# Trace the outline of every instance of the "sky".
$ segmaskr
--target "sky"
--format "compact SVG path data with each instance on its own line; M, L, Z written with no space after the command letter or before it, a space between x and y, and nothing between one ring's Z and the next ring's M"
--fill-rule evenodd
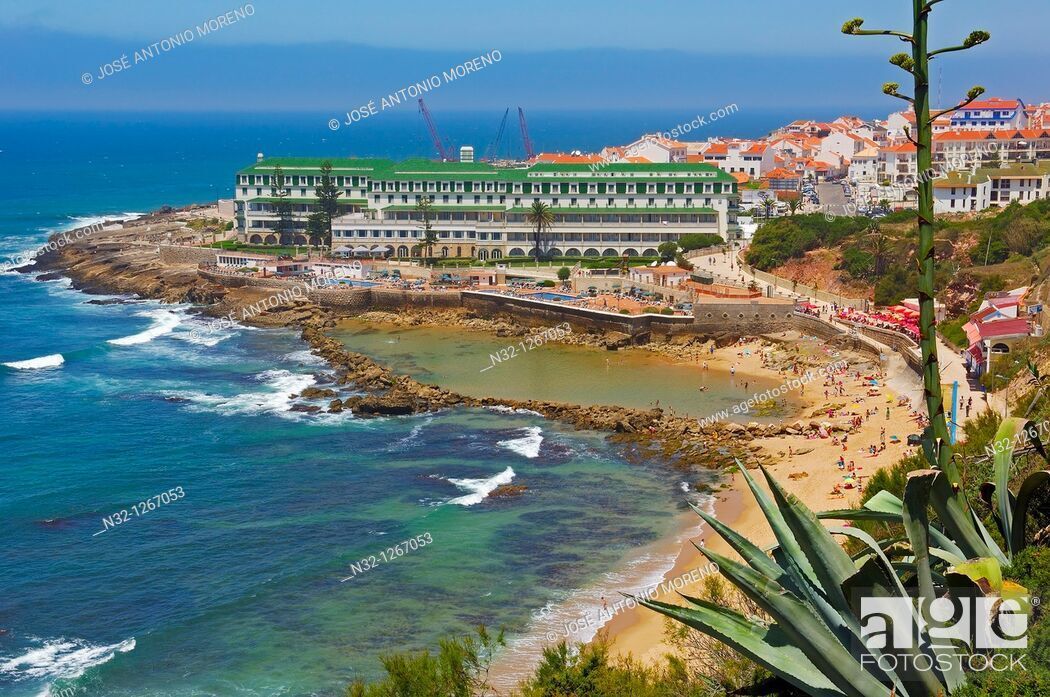
M575 110L707 107L747 103L751 108L856 106L855 111L897 108L879 93L882 82L908 77L885 61L904 46L894 38L846 37L838 30L849 17L865 17L867 27L909 29L910 0L634 0L532 0L526 3L399 0L385 2L284 0L139 0L0 0L0 110L101 110L110 109L231 111L302 110L342 113L494 50L502 60L427 96L445 109L470 109L520 103L536 108ZM1050 1L1000 0L989 13L987 0L948 0L933 9L931 46L957 44L974 28L990 30L993 41L975 50L939 57L934 87L948 103L974 84L984 84L991 94L1041 101L1050 54L1043 37L1050 22ZM134 53L164 38L193 37L138 61ZM201 34L206 22L239 9L243 18ZM119 73L107 67L122 63Z

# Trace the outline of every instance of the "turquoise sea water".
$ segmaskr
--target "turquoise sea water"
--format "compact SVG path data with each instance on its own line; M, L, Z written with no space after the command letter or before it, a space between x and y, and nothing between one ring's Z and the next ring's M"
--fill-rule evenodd
M0 426L0 550L0 693L7 695L336 695L354 677L376 677L380 653L435 646L440 636L468 631L473 624L506 625L518 640L526 636L537 610L550 602L566 603L594 584L641 587L615 571L676 525L674 514L683 506L680 482L657 463L627 461L598 434L573 432L528 413L463 410L418 417L371 420L292 413L289 394L326 380L327 372L292 331L242 329L193 332L208 322L191 309L128 298L98 298L77 292L64 280L41 281L31 274L3 273L0 277L0 385L6 407ZM226 191L232 172L262 149L280 154L333 152L319 129L233 117L2 117L0 128L0 257L40 245L48 233L98 217L213 199ZM428 532L432 541L350 579L352 564ZM525 496L505 500L485 498L491 488L504 481L528 486ZM407 135L383 154L406 155Z

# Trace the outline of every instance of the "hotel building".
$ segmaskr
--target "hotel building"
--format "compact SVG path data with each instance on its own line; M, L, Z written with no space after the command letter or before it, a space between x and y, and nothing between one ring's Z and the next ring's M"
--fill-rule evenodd
M639 163L623 162L580 164L539 163L518 168L498 167L484 163L330 158L333 179L342 192L337 216L333 220L333 247L380 249L395 257L419 256L424 224L416 206L422 197L432 198L431 226L438 240L432 253L436 256L488 259L534 255L534 232L526 217L529 207L537 200L550 205L555 222L541 240L541 252L553 256L654 256L659 245L690 233L715 233L728 240L739 239L737 179L715 167L705 163ZM284 242L305 245L326 242L307 238L306 218L315 208L314 186L318 183L323 158L263 158L237 173L235 199L238 239L251 244L280 244L270 178L277 164L282 168L292 214Z

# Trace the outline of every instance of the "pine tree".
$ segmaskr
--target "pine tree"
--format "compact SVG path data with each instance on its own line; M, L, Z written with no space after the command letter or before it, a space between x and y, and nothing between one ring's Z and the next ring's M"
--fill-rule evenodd
M322 214L326 232L325 236L329 249L333 248L332 225L333 218L337 215L339 206L338 199L343 191L337 187L332 174L332 166L330 161L326 160L321 165L319 181L315 186L315 195L317 199L316 210Z

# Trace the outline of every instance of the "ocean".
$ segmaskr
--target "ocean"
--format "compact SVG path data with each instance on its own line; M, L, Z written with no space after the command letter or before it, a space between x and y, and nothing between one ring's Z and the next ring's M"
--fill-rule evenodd
M597 433L576 432L533 414L491 410L456 410L424 416L363 420L349 414L313 416L291 411L291 394L324 381L329 373L293 331L218 327L188 306L168 306L139 298L85 295L71 288L68 279L41 280L31 273L0 273L0 381L8 408L0 426L0 441L8 455L0 466L0 694L35 696L339 695L349 680L379 676L381 654L436 646L439 637L469 632L473 625L506 626L519 646L530 641L542 608L558 607L570 618L605 589L643 588L669 562L639 553L676 532L686 498L681 480L661 463L632 457ZM49 233L101 219L229 196L234 171L254 161L255 154L425 156L431 151L416 113L392 114L375 122L329 132L325 115L235 115L5 114L0 118L0 258L40 246ZM681 121L670 114L535 114L532 137L543 150L595 148ZM454 143L492 138L501 114L438 116ZM740 114L744 135L760 135L789 117ZM493 499L487 495L504 482L529 487L521 498Z

